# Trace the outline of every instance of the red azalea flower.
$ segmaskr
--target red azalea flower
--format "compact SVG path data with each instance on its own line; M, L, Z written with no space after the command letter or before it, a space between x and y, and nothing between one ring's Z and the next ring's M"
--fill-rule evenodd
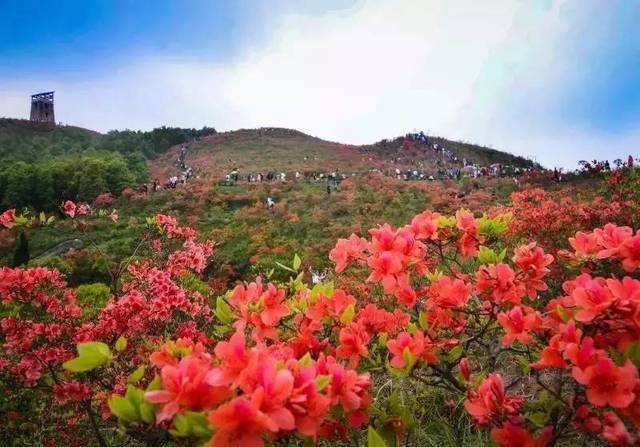
M595 278L587 281L574 289L571 295L576 305L579 309L575 316L575 319L582 322L588 322L600 315L613 303L614 299L613 295L607 286L606 281L601 278Z
M524 307L524 309L519 306L515 306L509 311L500 313L496 316L498 321L506 332L502 340L503 345L509 345L515 340L527 345L531 343L533 339L531 334L540 330L542 321L540 315L534 310L530 308Z
M9 229L14 227L15 225L15 209L9 209L5 211L0 215L0 226L2 226Z
M553 433L552 431L552 427L547 427L535 438L529 431L518 425L508 422L501 427L492 429L491 434L492 439L501 447L546 447L551 439Z
M64 203L63 208L63 210L66 215L72 218L74 218L76 214L76 205L73 201L68 200Z
M633 401L635 397L634 389L638 380L638 369L628 360L623 367L618 367L609 357L602 357L594 365L587 367L583 375L575 379L587 386L587 397L590 403L600 407L608 405L615 408L624 408L630 405Z
M398 369L405 368L407 365L405 357L406 353L410 354L416 361L422 358L428 362L432 362L436 361L435 355L430 351L429 347L430 343L422 331L417 331L412 334L405 332L400 333L395 339L392 339L387 342L387 347L393 356L390 362L391 366Z
M339 345L336 351L337 356L343 358L348 359L350 367L354 368L358 365L360 358L368 355L368 348L367 346L371 337L363 327L356 322L352 322L340 331L339 338Z
M503 381L499 374L492 373L481 383L477 391L470 392L464 404L466 410L478 425L485 425L494 420L498 420L505 416L512 416L517 414L525 399L520 396L506 396Z
M442 276L429 286L429 292L430 301L434 307L449 308L457 308L465 306L469 297L469 287L461 279L453 279L447 276Z
M157 413L156 422L160 423L171 418L178 412L184 409L193 411L197 411L210 408L221 402L229 396L229 388L222 386L212 386L204 380L211 368L211 362L200 357L189 355L182 358L177 366L169 365L164 366L161 371L162 384L163 390L149 391L144 395L149 402L157 404L163 404L162 409Z

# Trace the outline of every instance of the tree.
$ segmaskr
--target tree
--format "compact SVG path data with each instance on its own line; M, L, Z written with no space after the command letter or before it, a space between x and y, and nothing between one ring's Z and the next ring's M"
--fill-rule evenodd
M23 230L20 234L16 248L15 248L12 265L13 267L17 267L25 265L29 262L30 258L28 240L24 231Z

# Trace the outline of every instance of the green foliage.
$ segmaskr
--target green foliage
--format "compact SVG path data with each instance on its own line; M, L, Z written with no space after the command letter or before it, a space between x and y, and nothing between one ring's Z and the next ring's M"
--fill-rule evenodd
M127 389L124 397L117 395L112 395L108 402L109 407L111 411L119 420L122 424L126 425L130 423L143 422L152 425L155 419L153 405L147 402L144 398L144 390L128 384Z
M217 297L216 302L216 307L215 314L218 319L224 324L231 324L234 320L234 316L230 305L225 301L223 297Z
M134 187L148 180L148 168L145 161L166 151L169 147L186 142L198 137L215 133L215 129L205 127L200 130L165 127L157 128L149 132L133 131L113 131L103 135L83 129L66 126L42 126L20 120L0 119L0 157L3 161L0 171L0 207L32 207L39 210L56 210L61 202L67 199L90 202L99 194L109 192L116 196L128 187Z
M145 365L140 365L134 372L130 374L127 380L127 383L132 384L134 384L141 380L144 376L146 369Z
M367 434L367 447L386 447L387 445L384 440L373 427L369 426Z
M101 137L96 145L98 149L114 151L124 154L135 154L139 153L148 159L152 158L164 152L172 146L190 141L196 138L217 133L214 128L204 127L200 130L194 129L177 128L162 126L149 132L125 130L123 131L112 131Z
M189 291L201 293L204 296L208 296L211 292L211 288L207 284L192 273L184 273L178 280L179 285L183 288Z
M495 218L490 218L485 215L479 219L478 226L478 232L479 234L491 237L495 237L500 235L507 231L512 216L508 214L504 214Z
M125 337L121 336L116 340L114 347L117 350L115 351L121 352L125 350L127 346L127 340Z
M29 246L27 238L24 231L22 231L19 236L18 242L15 249L12 262L12 266L17 267L25 265L29 262L30 258Z
M180 437L193 437L203 439L208 439L212 436L213 432L207 421L207 417L204 413L192 412L188 411L177 415L173 420L175 429L170 431L173 436Z
M499 253L497 253L492 249L485 246L479 246L478 261L482 264L497 264L503 261L506 255L506 249L504 249Z
M73 286L83 284L106 283L110 283L111 279L107 260L102 257L87 253L83 256L78 256L73 258L72 270L68 277L68 283Z
M345 325L350 323L353 319L355 315L355 309L353 304L350 304L343 312L340 317L340 321Z
M627 349L625 353L625 357L633 362L636 366L640 368L640 342L636 341L636 342L632 343Z
M42 267L54 269L65 275L69 275L73 269L71 263L59 256L53 256L40 259L32 259L29 263L29 267Z
M117 196L127 187L132 187L147 179L148 175L146 165L131 164L122 154L107 152L90 152L80 155L64 155L40 159L31 163L20 161L6 161L0 169L0 205L5 208L15 207L19 208L30 207L40 210L56 210L65 199L90 202L101 193L109 192Z
M64 363L63 368L74 373L90 371L102 366L112 359L112 355L109 348L105 343L99 342L86 342L77 344L78 356Z
M111 291L109 287L102 283L95 283L93 284L87 284L78 286L76 290L77 302L83 309L86 317L91 317L98 313L100 309L104 307L111 296Z

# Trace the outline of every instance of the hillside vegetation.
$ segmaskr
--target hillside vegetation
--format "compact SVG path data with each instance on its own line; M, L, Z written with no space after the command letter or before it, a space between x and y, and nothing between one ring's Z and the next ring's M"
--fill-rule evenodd
M86 228L84 242L110 255L115 263L134 250L137 240L136 223L157 212L171 214L188 222L207 234L213 231L219 247L208 270L224 284L245 276L251 271L266 271L286 253L299 252L311 268L322 269L328 267L326 253L335 239L386 222L399 225L427 206L442 212L451 212L462 206L480 211L497 202L506 200L516 186L511 179L464 179L430 182L407 182L383 174L398 167L412 169L419 163L425 169L453 166L453 162L442 158L424 145L406 146L404 137L365 146L354 146L325 141L294 130L275 128L248 129L219 133L207 128L202 131L162 128L150 132L116 131L101 135L75 129L81 134L91 136L91 143L77 154L45 157L34 162L14 161L0 169L0 196L3 208L31 206L34 210L56 211L66 199L90 203L101 193L110 193L118 199L111 205L121 213L118 224L90 223ZM185 162L195 170L197 177L175 190L163 190L146 194L133 192L142 183L155 178L162 184L171 176L179 173L179 155L184 141L189 145ZM73 238L73 229L59 224L29 232L31 257L37 257L58 244ZM475 159L467 154L469 160L484 164L502 160L522 166L533 166L506 153L482 152L483 148L439 139L434 140L455 150L478 151ZM286 172L288 181L221 185L220 181L232 168L244 173ZM296 172L339 172L348 176L337 190L327 195L325 181L292 181ZM103 264L94 265L83 258L70 260L74 278L100 278L108 275ZM13 242L6 242L0 249L0 263L11 263ZM268 196L276 201L275 209L268 210L264 204ZM35 130L30 134L32 142L40 135ZM27 124L14 122L14 128ZM117 198L128 187L125 197ZM86 268L94 272L86 276ZM64 127L51 132L63 132Z
M463 158L470 163L486 166L497 163L523 168L535 168L539 166L527 159L493 149L466 143L456 142L436 137L430 137L430 145L418 144L408 144L405 136L368 145L357 146L326 141L295 130L280 128L260 128L223 132L198 139L191 145L189 153L190 165L209 178L220 178L233 169L246 173L269 172L326 172L361 173L373 170L387 171L391 169L431 169L461 167ZM162 180L174 172L180 146L175 146L151 162L152 177ZM437 155L431 146L431 141L452 152L458 159L457 163Z
M119 195L126 187L136 187L148 180L147 160L165 151L170 147L216 131L212 127L199 130L162 127L149 132L133 131L114 131L104 134L72 126L60 126L13 119L0 119L0 158L3 162L0 168L0 205L7 207L29 207L36 210L55 210L63 200L91 201L101 193Z

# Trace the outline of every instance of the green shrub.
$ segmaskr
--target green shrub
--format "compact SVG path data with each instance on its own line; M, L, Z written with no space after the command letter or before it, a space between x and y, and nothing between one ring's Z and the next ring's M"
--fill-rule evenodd
M207 284L192 273L186 273L179 278L178 282L181 287L189 291L194 292L198 292L207 297L211 292L211 288Z
M73 268L71 264L66 260L61 257L57 256L40 259L34 259L29 262L29 267L43 267L47 268L56 269L61 273L66 276L72 273Z
M111 292L109 287L102 283L96 283L92 284L86 284L78 286L76 290L78 303L83 309L85 318L90 318L96 315L107 303L111 296Z

